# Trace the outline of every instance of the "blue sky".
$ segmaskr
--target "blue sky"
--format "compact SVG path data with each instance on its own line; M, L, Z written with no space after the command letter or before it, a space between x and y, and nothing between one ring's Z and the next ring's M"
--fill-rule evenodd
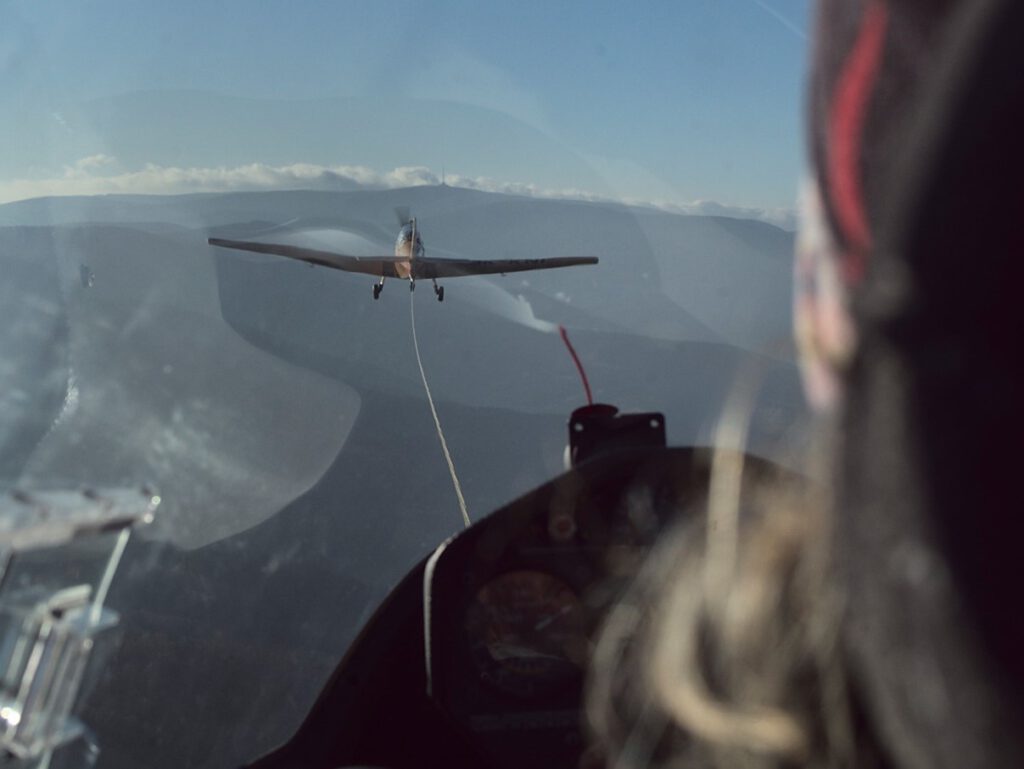
M734 206L790 207L801 167L803 75L809 0L688 0L637 2L440 2L363 0L316 3L248 0L157 2L134 0L0 0L0 107L10 119L0 126L0 200L45 189L45 182L77 178L73 191L91 191L87 178L138 175L146 168L236 169L245 166L358 167L384 175L398 167L419 166L464 177L621 198L685 203L703 198Z

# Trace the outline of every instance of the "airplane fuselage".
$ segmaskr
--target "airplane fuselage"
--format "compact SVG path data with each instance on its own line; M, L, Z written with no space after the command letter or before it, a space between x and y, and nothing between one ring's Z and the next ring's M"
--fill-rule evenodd
M424 255L425 251L420 234L416 227L415 218L403 225L396 240L394 253L395 257L406 257L407 261L396 262L394 266L398 277L407 279L412 278L413 260Z

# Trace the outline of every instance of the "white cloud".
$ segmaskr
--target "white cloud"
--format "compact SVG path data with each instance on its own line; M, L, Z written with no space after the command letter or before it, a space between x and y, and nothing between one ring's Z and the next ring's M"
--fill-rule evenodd
M96 170L116 164L116 159L110 156L103 154L97 154L85 157L78 160L69 166L65 166L65 178L89 176Z
M305 163L277 166L255 163L233 167L180 167L149 164L138 170L124 171L114 157L98 154L82 158L63 169L63 174L49 178L19 179L0 181L0 204L34 197L109 194L169 194L287 189L340 190L360 188L394 188L440 184L440 175L425 166L410 166L381 171L358 165L329 166ZM484 191L533 197L619 203L648 207L673 213L721 216L761 220L788 229L795 229L795 216L793 210L728 206L717 202L700 200L688 202L610 197L575 188L544 188L534 184L451 174L445 178L449 185Z
M704 200L699 200L689 203L680 204L670 203L655 204L666 211L697 215L750 219L766 222L790 231L796 230L797 217L795 210L791 208L768 208L733 206L725 205L717 202Z

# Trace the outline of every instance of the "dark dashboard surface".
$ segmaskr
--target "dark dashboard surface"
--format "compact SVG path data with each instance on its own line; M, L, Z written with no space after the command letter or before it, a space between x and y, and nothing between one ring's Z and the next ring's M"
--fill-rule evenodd
M440 546L402 581L368 623L335 672L298 733L285 746L255 763L253 767L332 767L366 765L389 767L577 767L586 746L581 696L594 637L608 609L629 583L664 527L703 508L710 472L710 450L698 448L624 450L589 460L500 509ZM772 464L750 456L745 472L758 474L778 471Z

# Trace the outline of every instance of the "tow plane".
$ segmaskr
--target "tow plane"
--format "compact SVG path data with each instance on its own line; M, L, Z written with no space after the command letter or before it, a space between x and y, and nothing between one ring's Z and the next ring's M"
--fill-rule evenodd
M550 269L598 263L598 258L591 256L573 256L527 259L497 259L483 260L428 257L415 218L409 216L407 210L395 209L401 227L396 242L393 256L356 256L289 245L213 238L207 239L210 245L226 248L277 255L348 272L367 274L380 278L373 286L373 298L378 300L387 278L408 280L410 291L414 290L416 280L431 280L438 301L444 300L444 287L437 284L438 279Z

